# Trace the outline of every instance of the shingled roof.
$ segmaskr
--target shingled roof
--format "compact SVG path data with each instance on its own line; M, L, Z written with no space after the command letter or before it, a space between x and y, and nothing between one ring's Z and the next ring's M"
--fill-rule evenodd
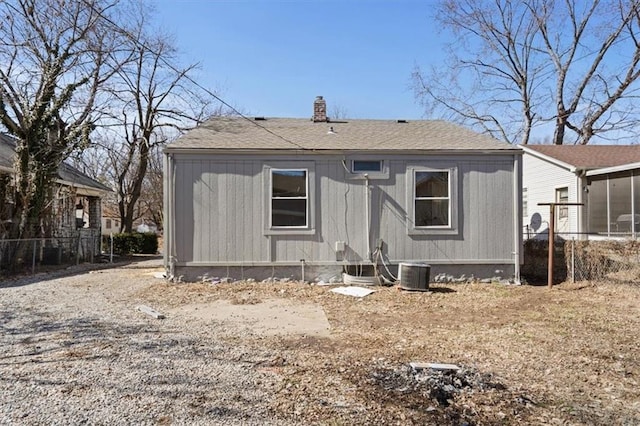
M548 158L576 168L588 170L606 167L610 167L633 163L640 162L640 145L527 145L524 149L529 152L537 153Z
M62 163L58 169L58 179L72 185L81 185L93 189L106 192L113 191L108 187L86 175L74 167L66 163ZM9 172L13 170L13 165L15 154L16 145L12 137L0 133L0 171Z
M440 150L517 150L517 147L452 123L436 120L350 120L317 122L307 119L283 118L270 118L248 119L237 117L217 117L209 120L169 145L167 151L178 149L262 150L353 150L357 151Z

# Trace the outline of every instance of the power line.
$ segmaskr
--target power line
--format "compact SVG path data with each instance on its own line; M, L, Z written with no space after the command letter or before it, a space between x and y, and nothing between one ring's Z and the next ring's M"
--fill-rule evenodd
M174 72L180 74L190 82L228 108L240 117L244 119L272 135L302 150L313 150L313 149L305 147L269 129L248 117L239 111L234 107L212 91L203 86L186 73L184 73L172 64L159 53L152 49L146 44L137 39L127 32L126 33L127 37L137 45L153 53L169 68ZM104 20L117 28L122 28L110 18L104 15L102 11L95 8L94 4L91 4L91 8Z

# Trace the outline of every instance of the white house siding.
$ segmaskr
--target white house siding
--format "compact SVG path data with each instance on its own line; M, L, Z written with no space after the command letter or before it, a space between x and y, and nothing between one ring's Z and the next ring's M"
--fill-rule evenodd
M273 162L295 168L297 164L313 164L314 173L313 186L309 191L315 207L315 233L307 235L265 235L265 194L266 188L264 167L272 162L269 157L199 156L173 153L173 191L166 197L167 218L174 217L169 239L172 260L179 266L239 266L298 265L301 259L310 264L329 265L355 264L367 261L367 241L365 197L365 180L355 178L346 171L341 156L307 155L273 158ZM520 215L514 197L514 152L507 155L470 155L462 157L414 156L383 158L388 168L388 178L370 179L370 251L381 238L384 243L383 251L391 262L420 260L438 264L513 264L516 240L514 218ZM457 193L458 225L456 234L407 235L407 216L413 200L408 200L407 169L414 166L438 169L455 165L457 169ZM335 251L337 241L345 242L347 249L343 254Z
M545 203L556 202L556 188L568 187L568 202L574 203L579 201L578 192L581 187L579 178L571 171L559 165L537 157L526 152L523 156L523 189L526 189L527 211L523 219L524 226L532 224L532 218L533 214L539 214L542 220L540 228L536 230L529 227L530 237L540 234L547 238L550 213L550 206L539 206L538 203ZM568 209L568 219L557 222L556 232L565 239L578 238L578 217L583 207L571 206Z

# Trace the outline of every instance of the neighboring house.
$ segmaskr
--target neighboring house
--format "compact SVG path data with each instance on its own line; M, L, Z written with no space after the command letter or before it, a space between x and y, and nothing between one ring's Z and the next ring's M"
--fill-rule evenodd
M379 252L387 265L402 262L429 262L432 277L440 273L481 277L518 275L521 249L521 149L444 121L367 120L328 120L325 101L319 96L314 105L313 119L256 118L252 119L221 117L211 119L165 148L165 265L171 274L191 280L206 276L246 278L289 277L326 280L339 275L343 268L353 272L381 262Z
M49 207L49 213L43 224L45 235L49 237L64 238L76 237L80 235L84 238L95 238L98 245L101 223L101 198L111 191L108 187L98 182L66 163L62 163L58 170L58 174L54 188L54 197ZM0 134L0 174L13 176L14 172L13 168L16 144L12 138L6 135ZM11 202L9 198L8 203L9 208L2 212L1 220L4 225L12 220Z
M121 232L121 222L117 202L103 200L102 207L102 235L107 236ZM148 233L146 232L158 233L158 227L153 220L145 216L134 219L133 224L133 232Z
M109 236L107 235L115 234L120 232L120 216L116 208L115 208L110 204L103 201L102 206L102 219L101 217L102 225L102 235Z
M538 206L539 203L561 202L582 203L582 206L556 207L555 220L555 231L560 238L591 239L618 237L635 237L640 231L640 145L523 145L523 218L525 237L548 238L548 227L550 216L550 206Z

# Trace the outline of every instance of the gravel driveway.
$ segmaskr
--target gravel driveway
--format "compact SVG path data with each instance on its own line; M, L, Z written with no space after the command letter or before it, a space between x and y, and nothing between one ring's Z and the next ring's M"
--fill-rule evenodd
M0 283L0 424L289 424L276 418L268 408L269 396L278 384L276 379L258 366L275 356L268 351L246 350L240 345L225 343L219 337L220 327L214 322L194 322L183 316L171 316L163 320L157 320L136 310L136 306L144 302L134 296L142 289L157 281L152 275L154 265L135 264L123 267L91 271L76 271L75 275L57 278L50 275L43 275Z
M374 293L362 299L336 294L325 286L305 285L296 281L170 284L152 276L159 264L141 263L91 271L73 268L63 277L43 275L0 283L0 424L206 424L443 425L553 424L640 425L639 358L640 286L611 283L564 283L553 288L495 284L434 284L429 292L405 292L393 287L376 287ZM454 363L462 368L457 372L415 371L409 362ZM159 321L135 309L143 303L167 315Z

